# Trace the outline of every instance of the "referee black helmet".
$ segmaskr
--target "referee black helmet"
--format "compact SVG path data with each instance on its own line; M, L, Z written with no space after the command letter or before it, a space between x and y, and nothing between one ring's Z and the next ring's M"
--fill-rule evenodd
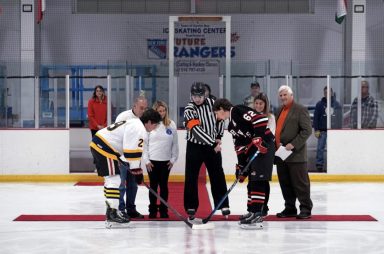
M204 96L205 94L205 84L201 82L194 82L191 87L191 95L194 96Z

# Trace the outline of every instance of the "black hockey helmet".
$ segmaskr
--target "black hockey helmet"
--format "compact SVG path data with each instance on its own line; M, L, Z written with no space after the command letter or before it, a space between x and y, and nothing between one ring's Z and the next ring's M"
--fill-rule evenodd
M205 94L205 84L201 82L194 82L191 87L191 95L194 96L204 96Z

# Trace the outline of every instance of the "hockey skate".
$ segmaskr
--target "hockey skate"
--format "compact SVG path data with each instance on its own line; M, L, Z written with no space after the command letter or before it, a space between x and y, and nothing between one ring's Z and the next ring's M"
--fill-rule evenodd
M251 212L243 216L245 217L243 218L243 219L239 221L239 224L242 229L252 229L250 230L257 229L262 229L263 227L263 218L261 213L251 213ZM246 217L244 216L248 216Z
M112 208L111 209L109 205L106 201L107 205L106 218L105 223L105 227L110 229L111 228L124 228L128 227L130 220L130 219L127 215L116 209Z
M243 220L251 216L253 214L250 212L247 213L240 216L239 217L239 226L242 219Z

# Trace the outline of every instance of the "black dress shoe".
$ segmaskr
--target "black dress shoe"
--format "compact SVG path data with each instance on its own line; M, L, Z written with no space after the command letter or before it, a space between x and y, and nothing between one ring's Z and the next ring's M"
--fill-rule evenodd
M169 218L168 212L160 212L160 218Z
M307 219L311 218L311 212L300 212L296 217L296 219Z
M195 215L196 211L195 209L187 209L188 219L190 220L194 220L195 219Z
M135 210L136 211L129 212L128 214L130 218L132 218L143 219L144 217L145 216L139 213L139 212Z
M148 218L152 218L150 219L155 218L157 217L157 211L155 212L150 212L148 216Z
M282 212L276 214L277 217L280 218L296 217L297 215L297 211L291 210L285 210L287 209L283 210Z

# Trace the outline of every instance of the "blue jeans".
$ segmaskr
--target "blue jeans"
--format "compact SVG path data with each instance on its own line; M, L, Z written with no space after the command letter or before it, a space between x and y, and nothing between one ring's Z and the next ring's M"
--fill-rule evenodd
M129 165L121 165L120 167L120 171L121 183L119 188L120 192L119 205L119 210L123 210L127 209L128 213L136 211L136 208L135 201L138 188L135 178L130 172L129 169ZM124 202L124 194L126 194L126 202Z
M320 136L318 139L317 149L316 160L316 165L319 165L323 166L324 164L324 155L326 144L327 136L327 132L325 131L321 131Z

